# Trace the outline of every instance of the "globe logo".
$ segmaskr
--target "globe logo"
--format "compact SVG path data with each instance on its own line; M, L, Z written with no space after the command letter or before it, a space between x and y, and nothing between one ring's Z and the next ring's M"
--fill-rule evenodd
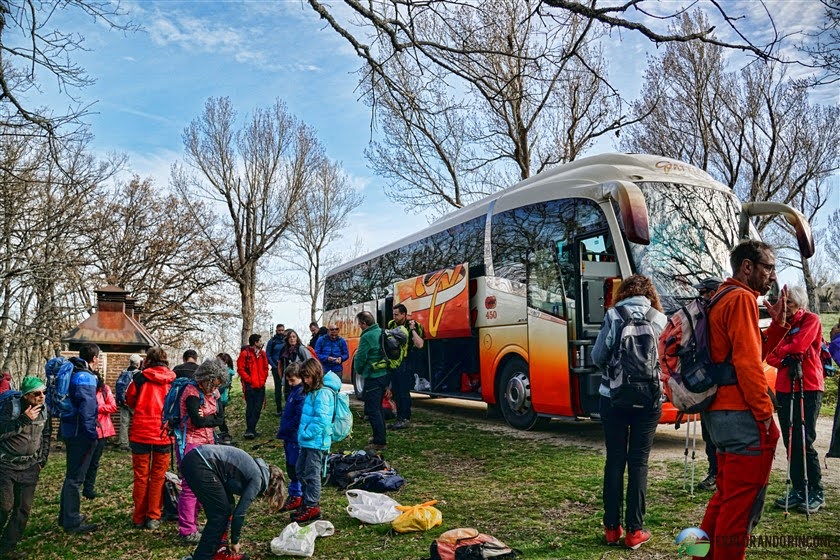
M675 543L678 547L678 554L681 556L688 556L705 557L708 553L710 549L710 541L708 536L702 529L695 527L690 527L682 530L677 536Z

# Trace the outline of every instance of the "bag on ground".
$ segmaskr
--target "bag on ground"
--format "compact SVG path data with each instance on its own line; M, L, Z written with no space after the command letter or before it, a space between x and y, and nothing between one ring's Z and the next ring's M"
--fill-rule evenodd
M50 414L54 417L58 417L71 414L73 410L72 404L68 396L70 382L74 371L74 364L62 356L50 359L45 365L46 393L46 404Z
M397 508L400 504L392 498L384 494L369 492L362 490L354 489L346 491L346 496L349 504L346 508L347 513L352 517L365 523L372 524L390 523L400 515L400 511Z
M613 344L612 355L607 367L610 386L610 402L613 407L628 409L648 409L661 399L661 387L657 349L658 338L652 323L657 311L651 307L645 315L633 313L623 306L618 306L614 308L618 312L622 322L618 338Z
M678 411L691 414L703 411L710 405L716 394L718 386L729 384L732 380L732 367L730 363L715 364L711 361L708 316L709 311L723 295L735 287L728 287L718 291L709 303L700 297L682 307L670 317L658 340L661 380L665 395Z
M382 493L399 490L406 482L404 478L398 474L396 470L392 468L388 468L383 470L364 473L356 477L346 488L360 489L365 491Z
M332 421L332 441L341 441L348 437L352 431L353 425L353 415L350 407L348 394L336 391L330 388L328 389L335 393L335 400L334 415Z
M392 392L390 388L387 388L383 396L381 405L383 417L384 420L391 420L396 417L397 409L396 403L392 396Z
M392 528L397 532L401 533L425 531L442 524L442 514L437 508L433 507L437 500L432 500L424 503L410 506L397 506L397 509L402 512L397 518L392 521Z
M330 455L327 462L327 469L326 484L337 486L342 489L346 488L359 476L368 472L379 471L390 467L379 455L371 455L360 449L360 451L341 453L335 453Z
M20 391L9 389L0 394L0 414L4 420L15 420L20 416L21 410L21 402L22 394Z
M273 554L281 556L289 556L310 557L314 554L316 537L325 537L333 535L335 531L334 526L329 521L318 520L305 526L301 526L297 523L293 522L286 526L278 537L271 540L270 547Z
M178 500L182 489L180 480L177 474L168 470L165 475L163 490L163 502L162 519L165 521L178 519Z
M483 534L472 528L460 528L446 531L433 541L430 548L430 560L482 560L486 559L505 560L511 560L519 557L522 553L511 548L491 535Z

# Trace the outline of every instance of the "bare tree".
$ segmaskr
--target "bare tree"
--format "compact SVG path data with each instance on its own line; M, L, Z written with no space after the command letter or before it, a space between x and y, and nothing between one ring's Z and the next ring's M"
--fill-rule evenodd
M295 281L283 283L284 289L305 297L310 306L310 321L319 321L325 276L329 269L348 259L348 251L342 249L341 254L330 251L337 234L346 227L348 215L362 204L364 198L349 182L338 163L325 159L319 164L311 188L307 190L295 214L287 239L291 254L288 259L291 269L303 274L307 281L305 285Z
M815 85L832 84L840 80L840 4L835 0L820 0L824 10L823 20L817 29L806 33L806 36L799 45L799 49L807 55L810 61L801 63L814 69L816 73L810 81Z
M301 197L311 183L323 150L313 131L289 113L284 103L279 100L267 108L257 109L238 130L236 113L228 98L210 98L206 103L204 112L185 129L183 136L186 164L191 171L179 166L173 167L172 181L178 193L189 202L206 201L209 209L220 214L216 223L202 223L195 214L195 227L201 231L210 245L213 261L222 273L236 285L239 291L242 317L241 343L245 344L254 327L260 259L275 249L284 232L288 229L301 201Z

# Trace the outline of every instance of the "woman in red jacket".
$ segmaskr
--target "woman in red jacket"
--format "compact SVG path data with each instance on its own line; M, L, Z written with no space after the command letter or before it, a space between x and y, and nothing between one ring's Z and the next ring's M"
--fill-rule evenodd
M171 439L167 432L162 429L162 415L164 400L172 382L177 375L168 367L168 356L161 347L152 347L147 354L144 369L136 373L126 393L126 402L134 411L129 437L134 473L133 498L134 504L133 522L135 528L153 530L159 528L160 522L165 474L170 464Z
M82 494L86 499L94 499L99 495L95 490L95 483L101 458L107 439L116 434L111 417L118 410L115 398L109 386L105 384L104 379L100 373L96 373L97 381L97 390L96 395L98 407L97 424L98 441L93 453L90 465L85 477Z

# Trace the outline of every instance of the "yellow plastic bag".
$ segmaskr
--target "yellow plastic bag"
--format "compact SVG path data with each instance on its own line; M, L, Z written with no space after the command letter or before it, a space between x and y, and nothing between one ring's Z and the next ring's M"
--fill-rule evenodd
M442 524L442 513L437 509L431 506L437 503L437 499L420 504L411 506L395 506L398 510L402 512L396 519L392 521L392 528L399 533L403 533L421 531L425 531L434 527Z

